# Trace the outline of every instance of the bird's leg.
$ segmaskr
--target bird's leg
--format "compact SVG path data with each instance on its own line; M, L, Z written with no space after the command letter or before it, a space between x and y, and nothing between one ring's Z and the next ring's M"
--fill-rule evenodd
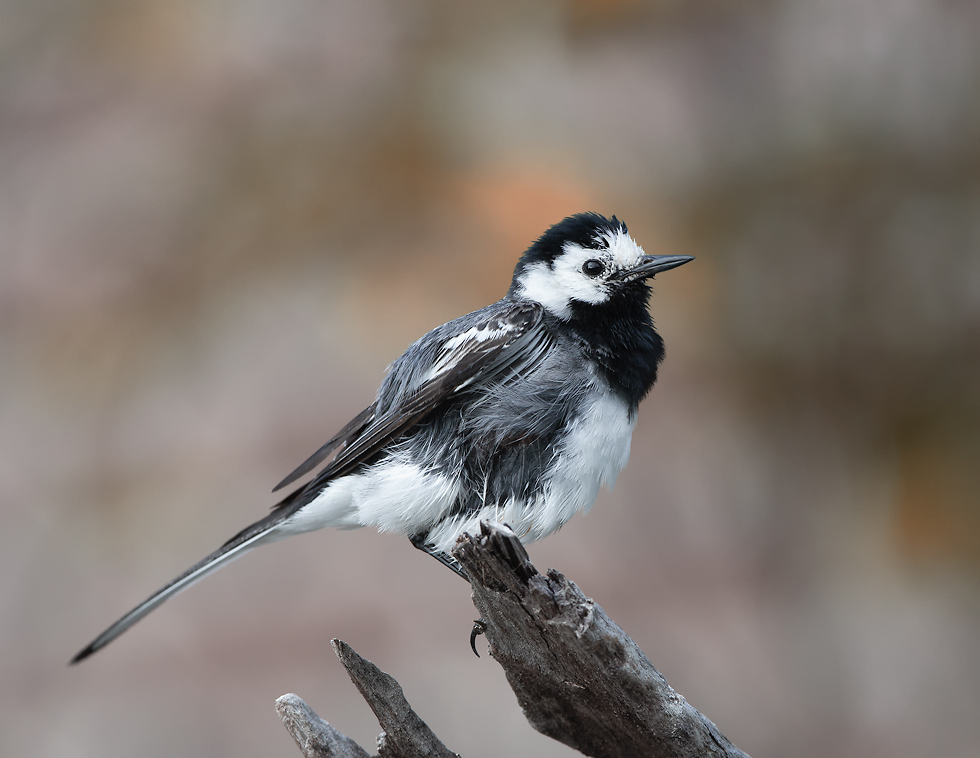
M469 583L468 577L462 567L457 560L450 555L442 551L435 549L432 545L427 543L424 535L416 535L409 538L413 546L431 556L444 565L449 568Z

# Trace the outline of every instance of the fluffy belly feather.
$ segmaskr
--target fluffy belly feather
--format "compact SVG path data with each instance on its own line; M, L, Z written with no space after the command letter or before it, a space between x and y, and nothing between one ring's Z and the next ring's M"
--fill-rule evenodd
M449 551L463 532L476 533L483 518L509 524L526 544L549 535L561 527L578 511L588 511L602 486L612 487L618 474L627 463L635 420L626 403L611 394L593 399L573 421L538 494L528 501L512 499L501 503L488 504L477 512L444 521L434 526L429 533L429 541L441 550Z
M437 473L402 456L392 456L363 473L346 476L326 486L320 496L279 527L279 537L329 526L344 528L368 526L403 535L428 533L428 542L448 553L462 532L477 533L480 520L487 519L508 523L526 544L553 533L579 511L588 511L603 486L611 489L619 472L627 463L635 420L626 403L612 394L604 394L587 401L568 427L565 437L543 477L542 487L529 500L513 499L487 504L478 511L449 517L460 496L460 479Z

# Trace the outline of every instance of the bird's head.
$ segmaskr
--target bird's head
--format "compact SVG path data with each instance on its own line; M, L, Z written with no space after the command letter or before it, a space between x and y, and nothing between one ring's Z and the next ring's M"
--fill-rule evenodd
M564 320L571 319L575 303L598 306L624 296L640 296L645 303L648 290L644 281L659 272L674 268L692 260L691 256L672 255L650 256L631 238L625 225L614 216L610 219L594 213L584 213L568 217L546 231L524 254L516 267L510 295L538 302L554 315Z

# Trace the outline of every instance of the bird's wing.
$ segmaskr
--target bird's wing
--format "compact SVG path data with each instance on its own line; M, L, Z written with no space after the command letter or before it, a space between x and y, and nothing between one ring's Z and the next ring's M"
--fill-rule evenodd
M382 413L375 412L356 435L347 439L346 444L334 459L304 490L316 492L329 481L350 472L396 438L424 419L427 415L474 383L498 378L518 364L535 359L547 339L546 331L541 328L542 310L536 303L509 302L502 308L495 308L485 317L469 328L443 339L414 387L403 392L397 401ZM306 503L305 496L282 503L294 510ZM392 371L406 370L396 362Z
M513 303L502 313L495 313L468 329L443 341L424 381L402 404L379 416L376 402L365 409L275 487L273 493L292 483L317 467L338 447L358 443L358 450L375 450L376 441L384 442L420 419L418 413L426 414L449 396L462 389L479 374L501 361L509 365L520 355L521 339L540 323L540 309L536 304ZM337 455L356 465L364 456L356 454L352 455ZM322 473L336 476L339 472L332 466Z

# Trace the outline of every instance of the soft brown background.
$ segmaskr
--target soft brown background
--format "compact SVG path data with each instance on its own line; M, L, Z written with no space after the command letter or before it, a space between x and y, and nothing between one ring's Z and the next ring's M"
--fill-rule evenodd
M272 708L275 697L294 690L339 728L370 747L379 728L329 650L328 639L339 636L401 681L410 700L451 748L467 756L571 756L527 727L497 665L467 649L472 610L466 585L401 539L369 532L313 534L257 551L171 602L77 669L65 662L106 624L272 505L271 486L370 401L386 365L425 330L500 297L521 250L548 225L578 210L618 213L648 252L696 254L697 262L659 278L652 310L669 349L658 386L642 407L630 465L593 511L530 550L538 567L560 567L632 635L673 685L752 756L976 756L980 716L980 5L957 0L765 0L502 2L327 0L13 0L0 8L0 746L3 756L298 756Z

